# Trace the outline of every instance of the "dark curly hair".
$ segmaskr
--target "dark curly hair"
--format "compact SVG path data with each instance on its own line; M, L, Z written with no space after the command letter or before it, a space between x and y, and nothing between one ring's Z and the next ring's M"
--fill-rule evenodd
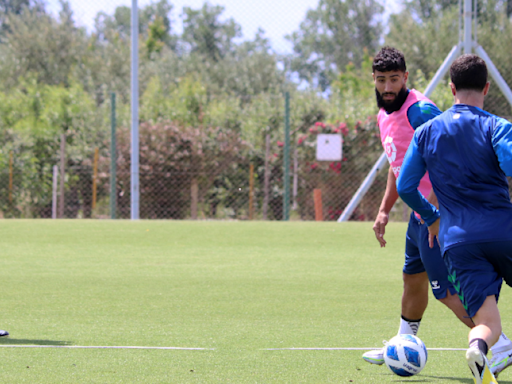
M482 91L487 83L488 75L487 67L484 60L475 54L464 54L455 60L450 67L450 73L451 81L457 90L469 90Z
M372 68L373 72L378 71L383 72L396 71L406 72L406 64L404 56L402 52L395 48L388 46L384 46L376 55L373 61Z

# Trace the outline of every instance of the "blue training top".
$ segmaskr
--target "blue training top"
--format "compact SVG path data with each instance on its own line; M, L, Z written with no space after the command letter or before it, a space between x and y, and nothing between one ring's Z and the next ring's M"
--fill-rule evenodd
M442 252L456 244L512 240L512 204L510 200L506 175L512 176L512 124L504 119L500 118L473 106L457 104L437 117L418 128L406 154L397 183L399 196L430 225L441 215L439 236ZM418 193L417 186L428 169L433 188L439 200L439 211Z

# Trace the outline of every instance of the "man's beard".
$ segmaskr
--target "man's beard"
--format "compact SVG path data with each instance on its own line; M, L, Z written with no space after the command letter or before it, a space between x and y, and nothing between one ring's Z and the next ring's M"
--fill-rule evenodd
M376 88L375 90L377 103L379 108L383 108L388 114L399 110L402 106L406 99L408 95L408 89L405 87L403 87L398 94L388 92L381 95ZM390 102L385 101L382 97L386 94L394 94L396 99Z

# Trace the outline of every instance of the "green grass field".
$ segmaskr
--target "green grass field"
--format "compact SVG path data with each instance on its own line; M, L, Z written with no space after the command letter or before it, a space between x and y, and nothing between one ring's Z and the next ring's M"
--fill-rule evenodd
M0 224L2 261L0 272L0 327L11 332L10 338L0 340L0 383L444 383L473 383L462 351L430 351L427 366L420 375L404 380L383 367L370 366L361 359L362 350L268 350L278 348L360 348L381 346L381 340L392 337L397 331L400 311L402 257L406 224L390 223L387 234L388 246L381 250L373 236L370 223L237 222L117 221L55 221L1 220ZM432 297L418 335L430 348L466 348L467 330L454 316ZM507 286L502 295L501 309L505 331L512 335L512 304L510 290ZM41 346L130 346L202 348L206 350L49 348ZM500 376L500 383L512 383L511 369Z

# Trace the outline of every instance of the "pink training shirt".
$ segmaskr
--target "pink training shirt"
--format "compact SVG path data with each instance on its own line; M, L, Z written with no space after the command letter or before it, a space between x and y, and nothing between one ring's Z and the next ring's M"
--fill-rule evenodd
M409 122L407 114L409 108L418 101L427 101L433 104L426 96L412 88L409 93L402 107L397 111L387 114L385 110L381 108L378 114L377 119L381 137L381 141L389 162L393 170L395 177L398 178L405 155L414 134L414 129ZM432 188L428 174L427 172L420 182L419 191L424 197L428 197Z

